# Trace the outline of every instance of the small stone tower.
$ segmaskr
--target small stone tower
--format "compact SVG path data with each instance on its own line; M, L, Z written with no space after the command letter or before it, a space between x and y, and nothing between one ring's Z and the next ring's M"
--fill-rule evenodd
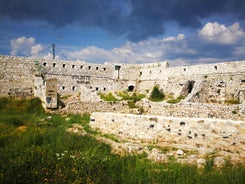
M49 78L51 79L46 79L45 83L46 85L46 96L45 100L46 108L53 109L57 108L57 79L55 78Z

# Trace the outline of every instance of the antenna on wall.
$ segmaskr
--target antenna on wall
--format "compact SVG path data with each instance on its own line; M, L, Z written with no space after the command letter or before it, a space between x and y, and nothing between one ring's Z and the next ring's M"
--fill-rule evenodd
M55 58L55 44L53 42L52 47L53 61Z

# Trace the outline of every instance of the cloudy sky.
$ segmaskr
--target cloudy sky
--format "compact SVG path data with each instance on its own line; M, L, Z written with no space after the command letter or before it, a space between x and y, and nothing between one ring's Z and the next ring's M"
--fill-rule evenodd
M56 51L59 58L63 59L80 60L96 63L112 62L129 63L142 63L160 61L169 61L172 66L194 64L241 60L245 59L245 0L51 0L0 0L0 55L11 55L41 57L50 57L51 53L50 47L53 42L57 47Z

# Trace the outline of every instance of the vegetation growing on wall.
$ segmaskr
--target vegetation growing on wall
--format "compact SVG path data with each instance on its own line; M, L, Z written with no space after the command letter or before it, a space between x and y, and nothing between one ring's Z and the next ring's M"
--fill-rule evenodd
M132 108L136 108L135 103L145 97L145 95L140 93L135 93L137 92L130 93L125 91L123 92L116 92L114 96L111 92L110 92L106 94L102 93L99 93L101 99L105 100L106 101L112 102L121 101L123 100L128 101L129 107Z
M237 99L231 99L229 100L225 100L225 103L228 104L239 104L239 100Z
M140 101L143 98L145 98L145 94L138 93L134 92L133 93L131 92L124 91L122 92L117 92L116 91L115 96L110 92L106 94L101 93L97 93L100 95L100 98L106 101L110 102L123 101L123 100L127 101L128 107L131 108L136 108L138 109L140 114L142 114L144 111L143 107L136 105L136 102Z
M129 93L125 91L123 92L119 92L115 93L122 99L120 100L126 100L131 101L135 103L138 101L139 101L143 98L145 98L145 94L138 93L134 92L133 93Z
M99 97L105 101L111 102L115 102L119 100L110 92L106 94L103 93L99 93L97 94L101 96Z
M46 68L42 66L38 60L36 60L34 61L36 69L38 73L36 75L40 77L45 78L45 76L47 73L47 72Z
M166 102L172 104L178 103L183 99L185 99L185 97L181 95L179 97L175 99L171 99Z
M149 99L154 102L158 102L163 101L165 96L163 92L160 90L158 85L155 85L153 88L152 93L151 91L150 98Z

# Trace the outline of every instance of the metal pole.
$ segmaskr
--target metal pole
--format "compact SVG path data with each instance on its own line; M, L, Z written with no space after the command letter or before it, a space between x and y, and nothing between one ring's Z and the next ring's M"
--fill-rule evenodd
M53 42L52 47L53 57L53 61L55 58L55 44Z

